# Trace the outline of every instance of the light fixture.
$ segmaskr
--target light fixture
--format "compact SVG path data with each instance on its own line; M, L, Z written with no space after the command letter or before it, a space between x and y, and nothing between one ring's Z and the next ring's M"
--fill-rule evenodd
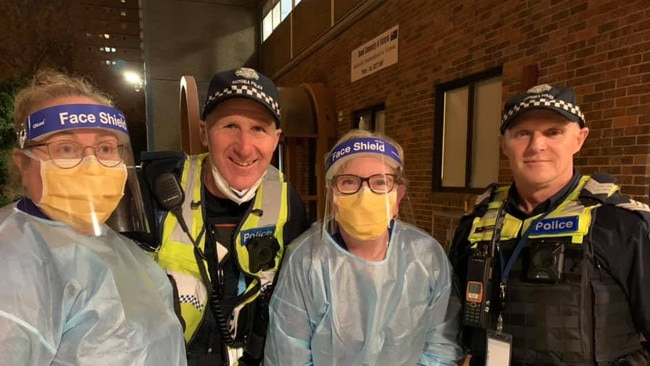
M140 74L132 71L126 71L122 74L127 82L127 83L131 84L136 92L140 92L144 84L144 83Z

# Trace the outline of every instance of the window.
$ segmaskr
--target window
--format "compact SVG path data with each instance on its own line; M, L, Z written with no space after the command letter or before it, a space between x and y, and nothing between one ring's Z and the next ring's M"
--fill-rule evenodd
M270 12L264 17L262 27L262 40L264 40L268 38L271 34L273 30L272 13Z
M281 4L279 3L277 3L272 10L272 17L273 25L273 29L277 28L277 27L281 21Z
M499 145L498 140L501 115L502 83L501 74L503 70L499 67L485 72L435 86L436 102L436 119L434 141L434 149L433 188L445 191L477 191L498 180L499 162Z
M281 16L280 21L282 21L288 16L292 9L292 0L281 0L280 5L281 3Z
M354 112L353 117L353 128L361 129L373 132L384 132L385 118L385 104L379 104L366 109L361 110Z
M268 38L281 22L285 20L301 0L267 0L262 7L262 14L263 14L261 27L262 37L262 42Z

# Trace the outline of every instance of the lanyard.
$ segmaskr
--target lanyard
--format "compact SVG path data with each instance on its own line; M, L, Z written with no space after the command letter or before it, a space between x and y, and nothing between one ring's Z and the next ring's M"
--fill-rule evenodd
M505 307L506 288L511 270L524 247L527 241L531 231L535 223L545 218L550 212L546 212L542 215L531 222L518 241L513 252L505 266L504 265L505 260L502 252L499 247L500 246L501 232L504 224L506 213L505 207L507 203L507 198L502 203L497 215L492 240L491 250L497 249L495 250L499 252L500 259L501 281L499 286L500 290L501 310ZM503 328L503 321L502 314L500 310L497 320L496 331L501 332Z
M506 289L507 284L511 270L524 247L527 241L532 229L536 223L542 220L551 213L555 209L550 209L531 222L525 232L523 232L515 247L511 256L504 267L504 258L499 246L500 245L501 233L506 216L505 207L507 203L507 197L502 203L496 219L492 241L492 251L496 249L499 253L501 274L500 290L501 310L505 307ZM562 202L572 193L581 180L575 179L559 201ZM500 310L497 320L496 331L501 333L503 326L503 318Z
M495 233L495 235L498 235L498 240L496 243L496 247L500 257L501 277L501 281L500 286L503 293L502 297L504 297L502 300L505 300L505 291L505 287L508 281L511 270L524 247L527 241L530 234L531 230L537 222L542 220L551 212L547 212L532 221L526 230L521 236L516 245L511 256L508 261L504 267L504 257L502 251L499 250L500 234L501 228L499 229L499 233ZM503 215L505 218L505 209Z
M551 213L555 209L550 209L537 218L532 221L525 232L521 236L507 264L503 267L504 260L503 255L499 248L501 233L506 213L504 208L507 203L507 197L503 202L497 218L493 236L493 245L499 253L501 265L501 284L500 282L502 302L505 300L505 287L508 281L509 275L516 260L520 254L530 234L531 228L533 228L536 223L542 220ZM581 180L575 179L559 201L562 202L572 193Z

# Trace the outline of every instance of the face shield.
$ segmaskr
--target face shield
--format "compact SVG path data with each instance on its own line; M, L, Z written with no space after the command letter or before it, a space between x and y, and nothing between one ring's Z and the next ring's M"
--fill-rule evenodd
M334 235L342 230L349 236L361 241L371 241L384 234L399 211L399 203L405 193L402 174L403 166L399 151L394 145L384 139L369 137L358 137L342 142L331 151L326 162L326 199L322 225L322 235Z
M19 146L27 156L40 161L40 186L30 187L33 202L51 219L66 223L78 231L90 235L101 235L101 224L108 222L116 231L125 232L143 230L145 223L143 206L134 166L133 154L124 115L118 110L110 106L91 104L69 104L45 108L30 115L18 134Z

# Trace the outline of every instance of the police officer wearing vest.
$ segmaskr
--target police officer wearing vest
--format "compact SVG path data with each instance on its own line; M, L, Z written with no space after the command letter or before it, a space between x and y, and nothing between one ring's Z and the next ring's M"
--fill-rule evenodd
M215 74L211 81L203 108L200 129L201 142L210 152L193 156L161 152L144 154L142 158L144 176L155 200L160 247L156 254L157 261L173 280L178 292L180 312L184 321L189 365L257 365L261 362L268 319L268 303L274 279L286 245L309 227L309 222L304 205L297 193L270 163L280 138L280 108L277 88L270 79L250 68L239 68Z
M573 156L580 151L589 132L582 112L576 103L574 90L566 88L539 85L507 99L502 120L500 142L503 153L508 157L514 181L510 186L492 186L478 197L473 211L461 219L453 240L450 257L465 293L463 318L464 342L473 365L648 365L641 339L650 337L650 213L647 205L622 196L612 177L604 174L583 176L574 169Z

